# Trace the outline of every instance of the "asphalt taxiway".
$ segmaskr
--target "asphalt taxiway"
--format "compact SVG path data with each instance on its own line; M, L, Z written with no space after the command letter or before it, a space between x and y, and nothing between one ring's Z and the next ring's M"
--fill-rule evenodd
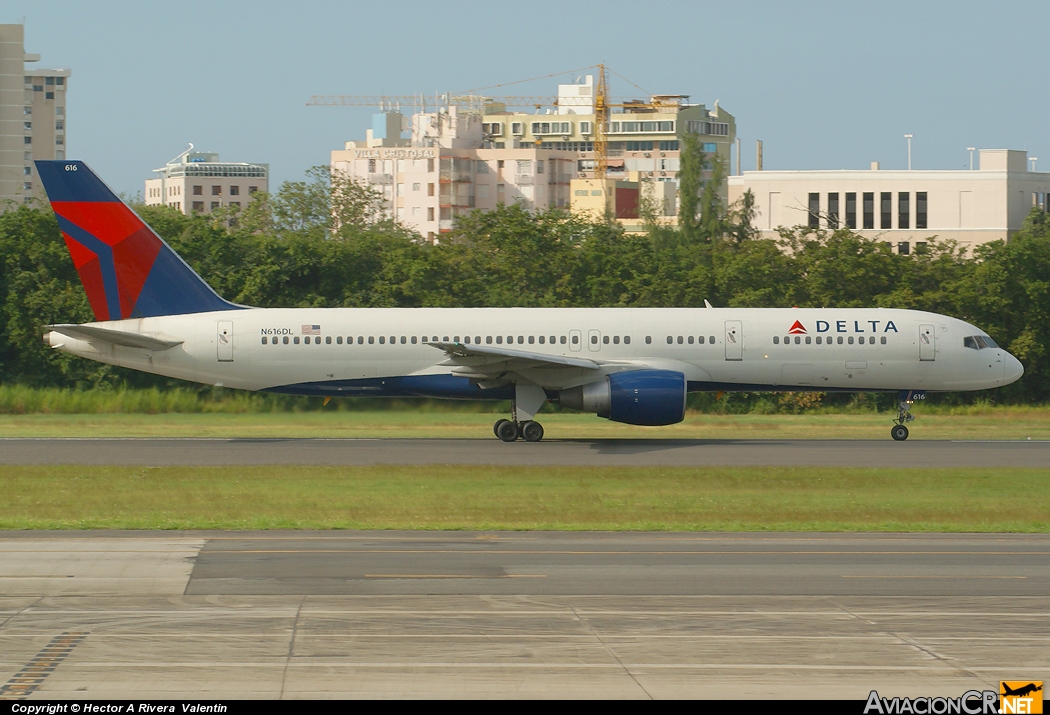
M0 439L0 464L77 464L163 466L170 465L238 465L293 464L302 465L449 464L639 466L857 466L930 467L1045 467L1050 465L1050 441L987 441L797 440L545 440L539 443L503 443L493 437L488 439L204 439L80 438Z
M49 698L282 697L832 697L864 699L872 688L884 695L959 695L967 689L996 688L1000 679L1042 679L1050 666L1045 634L1050 626L1050 535L907 535L422 532L4 532L0 539L0 695Z

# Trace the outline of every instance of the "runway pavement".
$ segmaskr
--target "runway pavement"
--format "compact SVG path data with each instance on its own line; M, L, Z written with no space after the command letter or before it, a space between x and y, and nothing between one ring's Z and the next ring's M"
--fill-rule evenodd
M1050 441L974 441L760 440L548 440L538 443L503 443L496 439L130 439L9 439L0 439L0 464L104 464L153 466L176 465L247 465L272 464L323 465L419 464L602 465L619 466L888 466L905 468L928 467L1045 467L1050 465Z
M1050 535L900 535L577 533L275 532L239 533L0 532L0 690L19 684L21 696L50 698L277 697L828 697L864 699L872 688L884 695L959 695L967 689L997 688L999 679L1045 679L1050 663L1045 634L1050 626ZM31 665L53 651L62 654L54 670L41 675Z

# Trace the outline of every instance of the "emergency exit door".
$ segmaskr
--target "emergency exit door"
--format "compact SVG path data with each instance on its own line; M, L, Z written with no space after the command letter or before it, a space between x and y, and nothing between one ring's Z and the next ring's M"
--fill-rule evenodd
M725 321L725 334L724 338L725 346L725 359L728 361L742 361L743 333L741 321Z
M232 321L218 321L217 326L217 357L218 361L228 362L234 360L233 349L233 325Z
M919 326L919 357L920 361L934 361L936 349L936 337L933 325L924 324Z

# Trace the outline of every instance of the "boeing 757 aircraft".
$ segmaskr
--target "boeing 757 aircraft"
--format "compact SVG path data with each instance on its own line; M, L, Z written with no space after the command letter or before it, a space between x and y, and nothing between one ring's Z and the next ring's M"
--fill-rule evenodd
M941 314L899 309L741 309L541 308L410 309L340 308L254 308L225 301L87 167L80 161L36 161L37 167L97 322L48 326L43 340L53 348L98 361L195 382L240 389L315 396L380 396L512 400L511 418L496 421L493 432L505 442L542 440L543 428L534 418L547 400L630 425L667 425L683 421L689 391L897 391L899 407L892 431L894 440L907 439L911 404L929 392L982 390L1012 383L1023 375L1022 364L976 326Z

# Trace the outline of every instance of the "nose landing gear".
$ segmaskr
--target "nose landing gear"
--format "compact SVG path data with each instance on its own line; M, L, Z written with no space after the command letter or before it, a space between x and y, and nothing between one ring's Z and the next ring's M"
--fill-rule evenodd
M900 391L899 396L898 413L891 431L892 438L896 441L903 441L907 439L909 435L909 431L905 424L914 420L915 416L911 412L911 407L915 400L924 399L926 393L906 391Z

